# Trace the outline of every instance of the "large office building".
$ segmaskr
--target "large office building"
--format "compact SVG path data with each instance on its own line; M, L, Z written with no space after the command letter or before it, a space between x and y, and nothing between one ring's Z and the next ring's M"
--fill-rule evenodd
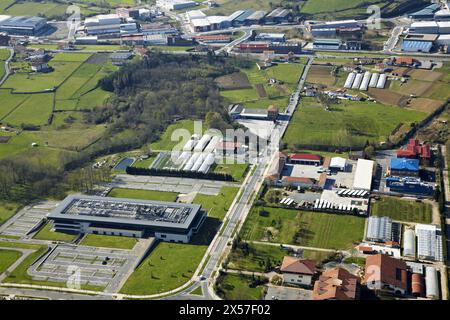
M197 233L204 221L206 216L200 205L153 201L78 195L71 195L61 202L59 206L47 217L54 221L55 229L59 231L135 237L154 237L163 241L188 243L196 232Z
M41 34L47 27L47 20L41 17L23 16L17 16L13 17L0 15L0 32L4 32L10 35L18 35L35 36Z

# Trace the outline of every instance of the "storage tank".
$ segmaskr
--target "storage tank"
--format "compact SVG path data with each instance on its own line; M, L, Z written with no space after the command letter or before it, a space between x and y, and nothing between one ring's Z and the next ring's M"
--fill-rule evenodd
M404 232L403 248L404 246L403 254L404 256L415 257L415 233L413 229L407 229Z
M359 89L363 91L367 91L368 89L369 84L371 77L371 72L367 71L364 74L363 79L359 88Z
M355 81L356 73L352 72L348 74L348 76L346 81L344 85L344 88L350 89L352 86L354 79Z
M205 158L205 154L201 153L193 165L191 169L191 171L198 171L202 164Z
M356 73L355 79L352 86L352 89L358 89L360 86L363 78L363 74L362 73L358 73L357 75Z
M421 274L413 273L412 276L411 288L413 296L419 297L423 295L423 278Z
M384 89L384 88L386 84L387 78L386 74L381 74L378 80L376 88L377 87L379 89Z
M428 265L425 270L426 297L430 299L439 299L439 292L438 279L437 270L433 267L429 267Z
M195 152L202 152L207 145L210 140L211 140L211 136L206 134L202 136L202 137L198 142L194 149Z
M215 149L217 145L220 141L221 138L218 136L213 136L212 138L204 150L205 153L209 153L214 152Z
M215 157L213 153L209 153L206 157L199 169L198 171L203 173L207 173L210 168L215 161Z
M373 73L371 77L371 79L369 83L369 87L371 88L375 88L377 85L379 77L380 76L379 73Z
M200 155L200 153L194 153L188 161L185 166L183 170L186 171L190 171L192 167L195 163Z

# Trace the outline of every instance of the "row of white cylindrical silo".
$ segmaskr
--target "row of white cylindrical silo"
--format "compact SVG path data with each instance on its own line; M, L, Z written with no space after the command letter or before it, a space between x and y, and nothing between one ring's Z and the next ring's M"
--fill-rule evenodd
M384 89L387 79L387 74L372 73L367 71L364 73L354 73L356 72L349 73L343 88L349 89L353 89L358 90L367 91L369 87L372 88Z
M439 299L439 291L438 276L436 268L428 266L427 266L425 270L425 281L426 297L430 299Z
M194 151L197 152L202 152L205 148L211 139L212 137L210 135L206 134L202 136L202 137L198 142L194 148Z
M198 171L203 173L207 173L208 171L215 161L215 157L213 153L209 153L206 157L199 169Z
M361 84L359 88L362 91L367 91L368 89L369 84L371 77L371 72L367 71L364 74Z

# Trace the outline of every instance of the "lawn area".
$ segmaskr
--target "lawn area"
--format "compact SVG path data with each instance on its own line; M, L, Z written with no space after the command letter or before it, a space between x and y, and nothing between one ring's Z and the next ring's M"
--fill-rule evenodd
M371 3L378 3L382 1L378 0L330 0L326 1L320 0L308 0L301 10L302 13L306 13L311 14L327 12L334 12L354 8L358 6L363 4L367 6Z
M324 213L301 211L277 208L264 207L264 208L255 207L253 208L242 229L242 237L247 240L254 241L265 241L277 243L292 244L309 247L313 247L331 249L349 249L354 243L362 240L364 231L365 219L360 217L345 215L340 215ZM260 214L260 209L266 211L266 215Z
M120 293L142 295L147 295L161 293L178 288L185 283L191 278L198 266L207 248L207 245L200 245L160 242L128 279L120 291Z
M171 202L175 202L178 196L178 193L170 192L159 191L147 190L134 189L118 188L113 188L108 195L109 197L124 198L136 199L147 200L166 201Z
M274 8L283 1L280 0L217 0L216 2L220 5L215 8L209 9L206 11L208 15L229 15L238 10L242 10L245 8L251 8L255 10L263 10L270 13L272 4Z
M19 207L19 205L15 203L0 201L0 226L16 213Z
M138 159L133 163L132 167L141 168L149 168L152 164L156 158L157 155L156 154L151 156L147 159L142 160Z
M80 245L98 247L103 247L121 249L133 249L133 248L137 242L137 239L131 237L117 236L105 235L87 234L80 243Z
M230 253L230 261L228 267L231 269L259 272L265 272L265 264L267 260L271 261L272 266L280 266L284 256L289 255L288 251L284 250L277 246L258 244L249 244L249 254L245 255L241 249L237 248ZM320 251L308 250L304 250L303 257L314 260L318 263L328 257L329 253Z
M5 271L16 261L22 256L22 253L18 251L0 249L0 274L1 274Z
M6 117L4 119L5 122L12 125L19 126L22 124L43 125L47 124L49 118L52 112L53 108L53 93L44 93L38 94L30 95Z
M307 149L312 146L317 146L325 148L349 147L358 148L362 148L368 139L371 142L378 143L385 140L400 123L409 124L420 121L428 115L423 112L408 110L395 106L384 105L372 102L365 102L343 101L339 104L331 105L329 112L314 98L303 98L289 125L288 129L283 139L289 149L293 150L298 149Z
M430 204L421 202L416 202L413 200L403 200L398 198L392 197L384 197L372 203L372 207L371 211L372 215L379 216L387 216L392 218L393 220L409 222L426 223L432 223L432 207Z
M5 71L5 60L7 60L10 54L9 50L4 49L0 49L0 79L2 79L4 75Z
M246 173L249 166L248 164L227 164L223 163L225 164L217 164L214 168L213 172L218 173L230 174L234 179L236 181L242 181L245 176Z
M161 135L159 140L149 145L152 150L165 150L170 151L181 141L185 141L180 139L177 141L172 141L171 135L174 131L179 129L183 129L188 131L190 135L194 134L194 121L190 120L182 120L170 125L169 125L165 131Z
M225 300L259 300L263 298L263 293L264 287L260 285L253 288L250 285L252 280L250 276L241 275L237 274L228 274L222 275L218 278L216 285L222 293L221 297Z
M52 231L53 225L53 224L49 222L44 225L44 226L34 237L34 239L44 240L57 241L70 242L74 240L76 236L77 235L60 232Z
M208 216L214 218L221 220L224 218L236 195L239 190L239 187L223 186L220 191L219 195L215 196L199 194L194 198L193 203L201 205L204 210L208 212Z

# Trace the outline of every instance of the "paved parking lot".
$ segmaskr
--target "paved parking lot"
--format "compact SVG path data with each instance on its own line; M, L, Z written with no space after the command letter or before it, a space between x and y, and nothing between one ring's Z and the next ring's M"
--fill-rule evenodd
M313 291L309 290L298 288L278 286L269 286L264 300L311 300L312 292Z
M53 201L47 201L35 205L31 207L26 207L21 210L4 224L0 228L0 234L9 236L24 237L36 228L41 222L44 217L45 217L56 207L58 203Z
M35 280L67 282L69 278L73 279L79 275L80 284L85 284L103 286L114 286L119 283L124 275L132 269L139 256L132 251L71 245L57 245L49 253L41 258L39 262L32 266L28 271Z
M181 193L184 194L195 192L207 195L218 195L222 186L228 185L239 186L236 184L220 181L203 180L172 177L141 176L122 175L117 175L108 187L127 188L160 191Z

